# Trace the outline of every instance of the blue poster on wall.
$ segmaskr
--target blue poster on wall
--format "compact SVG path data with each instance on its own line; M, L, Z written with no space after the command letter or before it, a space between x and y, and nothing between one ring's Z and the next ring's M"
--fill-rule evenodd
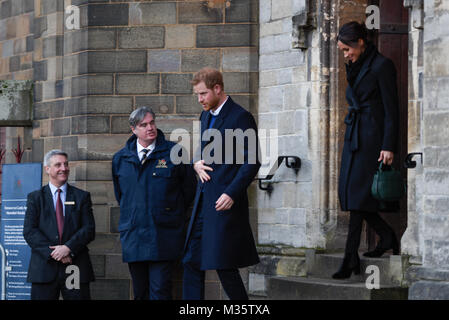
M27 194L42 187L42 163L27 163L25 164L5 164L2 168L2 195L0 229L0 243L2 247L2 267L1 271L5 273L0 277L2 293L2 299L11 300L29 300L31 292L31 284L26 282L27 272L30 259L31 251L23 236L23 226L26 209Z

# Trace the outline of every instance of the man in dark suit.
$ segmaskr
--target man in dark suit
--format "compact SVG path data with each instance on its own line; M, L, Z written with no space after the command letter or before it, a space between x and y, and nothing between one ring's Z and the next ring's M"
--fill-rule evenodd
M54 300L59 299L60 292L65 300L90 300L89 282L95 280L87 246L95 237L95 225L90 194L66 183L70 172L67 154L60 150L51 150L44 156L44 164L45 170L49 177L49 184L36 191L28 194L23 233L25 239L32 251L28 272L27 281L32 283L31 300Z
M256 124L253 116L225 94L222 74L217 70L205 67L195 75L192 82L199 101L204 110L201 114L201 158L194 159L194 168L200 180L198 185L192 214L187 233L184 256L183 299L204 299L204 286L205 270L216 270L226 293L231 300L244 300L248 297L238 269L258 263L259 259L249 221L247 189L259 170L260 164L257 158L258 141ZM228 136L233 133L237 135Z

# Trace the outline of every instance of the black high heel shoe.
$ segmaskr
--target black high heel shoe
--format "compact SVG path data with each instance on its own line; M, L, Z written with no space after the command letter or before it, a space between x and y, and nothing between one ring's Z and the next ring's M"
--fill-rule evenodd
M354 267L349 267L348 264L349 264L347 259L345 259L342 265L338 271L332 275L333 280L334 279L345 279L350 278L352 273L356 274L354 275L359 275L361 271L360 262L359 258L358 261Z
M367 252L363 254L363 256L368 257L376 257L374 258L380 257L387 251L391 249L393 250L393 255L398 255L399 253L399 244L395 236L393 236L393 238L392 245L388 248L381 248L377 247L372 251Z

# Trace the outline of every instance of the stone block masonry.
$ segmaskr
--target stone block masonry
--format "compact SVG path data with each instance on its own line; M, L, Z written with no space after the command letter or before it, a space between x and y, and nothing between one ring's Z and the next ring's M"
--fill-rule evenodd
M32 113L31 108L33 103L32 98L32 94L34 90L32 81L33 77L33 62L34 40L33 32L34 26L34 0L2 0L0 3L0 77L1 87L7 83L8 90L16 91L5 95L5 92L0 93L0 103L2 111L2 125L0 137L0 145L7 150L4 157L4 163L16 163L14 154L11 152L11 148L16 148L17 144L17 137L20 136L21 140L21 146L25 151L21 161L26 162L33 161L34 155L31 150L34 144L31 135ZM14 125L22 126L24 127L9 127ZM22 88L14 87L17 85L22 86ZM24 83L28 84L23 86Z
M409 85L409 123L412 127L409 131L409 152L423 152L423 164L418 166L413 172L408 182L413 185L408 200L410 209L409 213L412 227L406 235L405 249L417 262L422 264L417 273L418 281L411 285L409 295L409 299L449 299L449 272L448 229L449 213L448 209L449 199L449 168L448 153L449 149L447 123L449 118L447 93L449 89L449 64L445 53L449 49L448 32L443 26L449 18L448 7L447 3L432 2L406 1L411 9L411 26L409 45L410 50L409 54L413 81Z
M104 1L72 0L0 0L0 80L33 80L33 126L26 130L15 130L9 135L27 134L25 161L42 161L43 154L53 148L61 148L67 152L72 163L71 183L91 192L97 226L96 240L90 245L97 280L92 286L92 298L97 299L132 299L132 289L127 266L121 262L121 251L117 225L120 212L113 191L109 169L113 154L123 147L130 134L128 118L131 111L143 105L151 106L157 115L157 123L169 139L173 129L182 128L192 131L192 121L197 120L202 109L192 91L191 80L195 72L206 65L224 71L228 93L256 116L258 111L257 87L258 81L258 0L225 1L213 0ZM65 27L65 7L70 4L80 8L80 30L70 30ZM215 274L208 273L206 281L206 297L222 299L225 295ZM179 269L175 279L174 296L180 298L180 278ZM256 210L251 208L253 227L256 231ZM246 285L248 275L243 271Z
M227 1L205 0L159 1L17 0L0 0L0 79L33 79L33 126L30 133L30 160L38 162L49 149L61 148L67 151L72 162L71 183L91 192L97 226L96 239L90 246L98 281L92 284L92 298L97 299L132 299L132 288L126 264L121 263L121 250L117 225L120 212L113 191L109 169L113 154L123 147L130 134L128 118L131 111L143 105L151 106L157 115L157 123L169 139L173 129L182 128L192 131L192 121L198 119L201 109L190 83L194 73L206 65L224 71L229 94L257 116L258 52L258 0ZM80 8L80 29L69 30L64 25L65 18L64 9L69 3ZM220 299L226 297L214 273L208 273L206 284L206 297ZM174 296L180 298L180 274L176 274ZM243 272L247 284L247 272Z

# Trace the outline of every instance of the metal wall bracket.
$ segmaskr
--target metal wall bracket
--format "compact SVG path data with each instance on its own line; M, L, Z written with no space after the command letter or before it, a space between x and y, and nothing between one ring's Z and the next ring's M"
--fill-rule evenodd
M412 161L412 160L415 155L419 155L421 159L421 165L423 162L423 153L409 153L406 157L405 161L404 162L404 167L408 169L417 167L416 166L416 161Z
M273 190L272 182L271 184L269 181L265 187L262 185L262 181L266 181L271 180L274 175L276 171L282 163L285 158L286 162L285 163L288 168L291 168L295 170L296 175L301 167L301 160L299 157L295 156L279 156L273 166L270 170L267 176L263 178L256 178L258 181L258 185L260 190L262 190L267 191L270 195Z

